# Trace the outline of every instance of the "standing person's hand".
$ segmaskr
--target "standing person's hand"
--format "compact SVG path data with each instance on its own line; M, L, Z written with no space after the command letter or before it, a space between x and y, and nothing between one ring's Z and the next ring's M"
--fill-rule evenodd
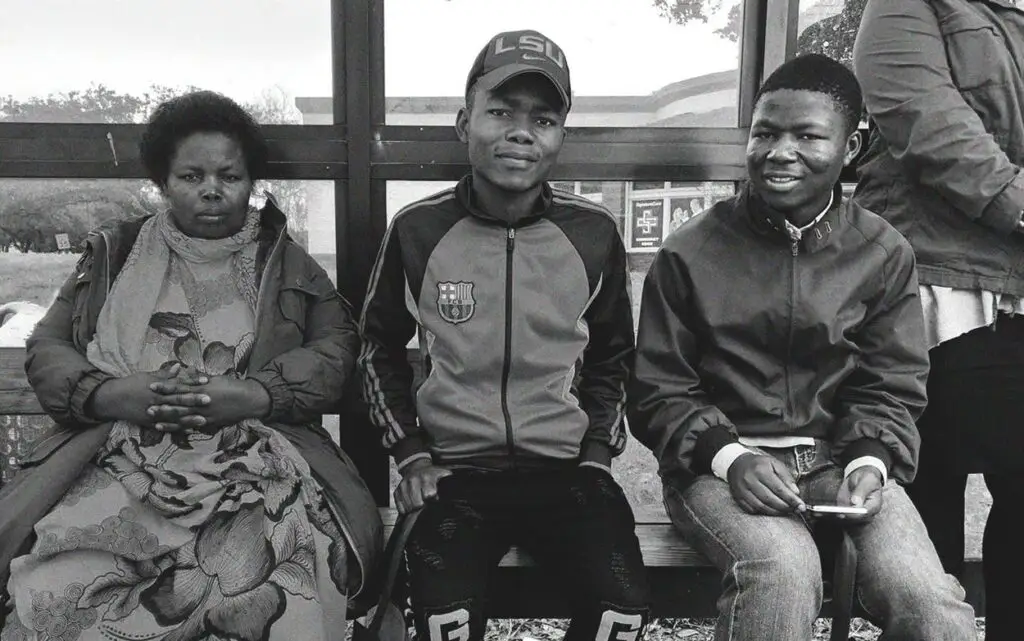
M181 365L175 364L167 368L151 372L137 372L127 376L111 379L98 386L94 391L88 404L87 411L92 417L102 421L111 421L122 420L146 427L153 427L158 421L157 415L149 409L173 400L176 404L190 408L199 406L203 403L202 395L191 391L170 399L160 392L160 387L172 381L182 381L183 384L190 385L204 379L193 372L185 372Z
M394 494L396 505L401 514L412 512L422 507L426 501L437 499L438 482L443 478L452 474L451 470L434 465L432 461L425 459L411 462L403 471L403 477Z
M246 419L266 417L272 407L269 394L262 384L252 379L239 378L229 375L204 377L204 383L179 378L162 381L155 386L166 401L151 408L158 418L157 429L168 431L185 428L213 429L236 423Z
M750 513L776 516L806 510L805 504L799 495L799 490L789 470L780 462L770 456L751 453L746 453L735 459L728 470L728 481L732 495L741 508Z
M881 509L883 505L882 489L883 485L881 472L873 466L867 465L856 469L845 479L837 494L836 501L838 505L863 507L867 508L867 513L862 515L838 515L843 519L851 521L866 521L872 519Z

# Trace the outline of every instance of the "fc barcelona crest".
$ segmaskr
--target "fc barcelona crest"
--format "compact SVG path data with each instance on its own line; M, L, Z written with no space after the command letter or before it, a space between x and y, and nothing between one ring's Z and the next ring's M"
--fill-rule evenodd
M474 286L472 282L441 282L437 284L438 289L437 308L442 319L453 324L457 324L470 320L475 310L475 302L472 291Z

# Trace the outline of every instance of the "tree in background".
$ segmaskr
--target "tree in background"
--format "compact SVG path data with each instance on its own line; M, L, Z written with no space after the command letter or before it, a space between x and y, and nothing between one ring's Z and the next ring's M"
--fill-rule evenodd
M710 19L719 17L724 10L723 0L653 0L653 5L658 9L662 16L677 24L683 25L696 21L708 23ZM728 9L725 26L715 29L714 33L733 42L738 40L741 30L742 0L728 0Z
M805 0L801 3L805 13L817 6L833 7L843 5L839 12L811 24L798 35L797 49L799 53L822 53L848 66L852 66L852 48L867 0ZM654 5L664 17L677 24L683 25L696 21L706 23L719 16L725 9L723 0L652 0ZM736 43L741 33L742 0L724 0L729 3L725 25L715 30L716 34Z
M799 53L819 53L829 56L852 69L852 55L854 43L867 0L845 0L840 12L810 25L799 35L797 46Z
M46 180L0 179L0 252L12 247L20 251L51 252L57 250L56 234L67 233L72 247L77 247L91 229L113 218L128 218L158 211L163 204L159 192L146 180ZM10 96L0 98L0 121L15 122L80 123L143 123L159 103L197 88L193 87L177 88L154 85L139 96L117 92L99 83L85 90L61 92L19 101ZM304 238L308 216L307 198L304 183L297 181L270 180L258 185L256 189L270 191L288 216L290 228L297 237ZM299 124L302 117L288 96L280 89L267 89L251 102L243 104L261 124Z
M14 249L24 252L57 252L56 234L67 234L72 249L81 245L90 230L110 220L140 216L156 211L157 204L154 199L146 194L145 181L0 179L0 229Z

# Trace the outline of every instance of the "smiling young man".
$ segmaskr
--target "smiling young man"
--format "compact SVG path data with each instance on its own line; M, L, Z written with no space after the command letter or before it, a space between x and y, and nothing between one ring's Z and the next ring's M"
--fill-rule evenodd
M567 61L559 46L535 31L519 31L493 36L474 62L466 84L466 105L457 116L456 131L467 147L472 171L454 187L410 205L397 214L388 229L371 278L361 323L364 346L359 360L367 403L402 476L394 497L401 513L423 508L407 549L413 611L419 638L425 641L477 641L484 636L487 577L513 542L565 580L573 617L566 640L637 641L648 617L648 588L631 509L610 473L610 459L624 449L623 407L634 342L624 247L609 212L578 196L552 191L546 181L562 147L571 95ZM405 346L416 332L426 365L425 380L415 392Z
M860 508L863 513L843 516L858 550L858 604L891 638L904 640L975 639L973 614L952 578L944 573L923 524L900 484L913 479L920 440L914 422L924 408L928 362L914 257L909 245L886 221L843 198L838 176L860 149L861 92L851 72L826 56L806 55L785 63L767 79L757 95L747 150L748 184L740 194L680 226L656 255L645 282L629 408L630 430L657 454L667 507L674 524L725 574L716 635L719 641L807 641L822 602L822 571L814 536L823 517L808 507L821 504Z

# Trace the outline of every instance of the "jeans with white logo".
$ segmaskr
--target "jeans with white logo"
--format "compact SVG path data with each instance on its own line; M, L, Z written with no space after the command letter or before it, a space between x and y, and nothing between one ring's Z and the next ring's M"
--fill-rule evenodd
M666 483L664 493L666 507L676 527L724 573L723 591L718 601L719 613L715 641L807 641L813 637L812 625L820 610L823 596L822 564L812 530L821 529L823 517L749 515L734 501L727 482L711 475L702 475L682 491ZM856 606L883 631L882 640L919 641L964 641L976 639L973 608L964 601L964 591L953 577L944 572L922 520L902 487L891 481L883 488L883 508L869 523L847 526L858 553ZM783 462L792 471L805 503L832 503L843 480L842 469L829 459L827 443L759 451Z
M457 471L439 482L437 500L428 502L416 525L406 549L412 607L419 641L476 641L483 638L486 624L487 577L513 543L528 552L538 563L553 570L551 578L562 581L574 616L564 641L640 641L647 622L650 596L632 512L620 487L606 471L591 467L574 467L556 471L492 472Z

